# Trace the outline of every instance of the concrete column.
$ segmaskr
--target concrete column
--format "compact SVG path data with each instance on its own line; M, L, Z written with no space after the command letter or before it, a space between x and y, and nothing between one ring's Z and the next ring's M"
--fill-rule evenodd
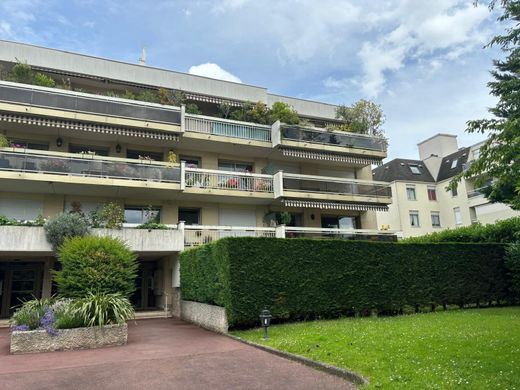
M54 264L55 259L54 258L50 258L45 260L44 264L42 284L42 298L47 298L51 296L52 284L52 271Z
M276 238L285 238L286 236L286 225L282 225L284 224L276 226L275 235Z

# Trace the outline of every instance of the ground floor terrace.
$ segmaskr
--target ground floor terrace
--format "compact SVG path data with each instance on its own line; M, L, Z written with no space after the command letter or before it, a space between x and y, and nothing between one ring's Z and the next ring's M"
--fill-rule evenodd
M91 389L95 388L118 389L141 389L145 388L162 389L291 389L354 389L353 385L342 379L255 348L225 336L219 335L175 319L154 319L129 322L128 345L92 350L73 351L26 355L9 355L9 329L0 329L0 381L3 389Z

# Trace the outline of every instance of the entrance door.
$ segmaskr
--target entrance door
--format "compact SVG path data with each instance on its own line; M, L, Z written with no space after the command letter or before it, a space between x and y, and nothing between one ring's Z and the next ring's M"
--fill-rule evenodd
M150 261L148 262L140 262L138 273L136 280L136 289L131 299L132 302L136 310L143 310L156 308L154 289L155 279L155 273L157 269L157 261Z
M0 263L0 317L9 317L22 302L33 298L40 298L42 285L43 267L41 263L11 263Z

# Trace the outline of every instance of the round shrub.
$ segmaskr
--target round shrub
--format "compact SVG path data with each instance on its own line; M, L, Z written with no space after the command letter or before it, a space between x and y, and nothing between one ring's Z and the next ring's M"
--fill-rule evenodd
M61 246L66 238L78 236L83 236L87 235L89 231L88 224L82 216L76 213L61 213L47 221L44 225L47 240L51 245L55 251Z
M129 298L135 289L135 281L138 266L135 254L120 240L110 237L86 236L80 237L67 238L58 251L58 257L62 265L62 270L54 272L54 279L57 285L59 296L73 298L89 297L91 293L100 294L119 293L124 297Z

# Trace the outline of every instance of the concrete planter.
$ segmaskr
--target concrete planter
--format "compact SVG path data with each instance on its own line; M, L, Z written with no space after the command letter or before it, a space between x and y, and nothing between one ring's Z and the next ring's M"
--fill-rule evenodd
M20 331L13 331L11 335L10 354L19 354L46 352L66 350L99 348L109 346L125 345L127 342L128 331L127 324L110 325L99 327L89 327L58 330L58 335L54 336L48 334L46 330Z
M207 329L220 333L228 334L228 321L226 311L224 307L215 306L197 302L183 300L181 303L181 318L186 321L193 323Z

